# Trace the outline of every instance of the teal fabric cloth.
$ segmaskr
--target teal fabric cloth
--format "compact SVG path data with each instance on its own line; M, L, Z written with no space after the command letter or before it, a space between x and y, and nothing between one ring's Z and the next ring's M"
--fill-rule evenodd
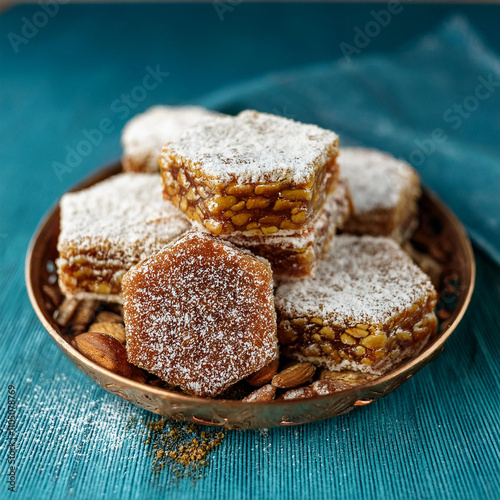
M200 6L60 6L60 11L15 51L8 34L22 34L23 24L41 10L40 5L13 9L0 16L0 176L0 369L3 388L0 460L3 471L0 498L35 499L293 499L500 499L500 437L499 378L500 270L489 257L498 262L499 241L498 214L499 123L500 89L496 89L455 130L442 114L474 93L480 77L500 79L497 54L486 47L465 18L455 17L400 50L397 45L427 30L428 18L442 19L448 8L410 6L351 63L340 58L339 42L352 39L352 27L369 22L371 6L234 6L221 23L212 4ZM476 243L478 270L476 290L469 311L438 359L386 398L342 417L299 427L256 432L228 431L222 445L214 451L201 479L178 478L167 468L157 475L152 469L152 443L146 443L146 424L160 417L137 408L97 387L62 355L33 313L25 291L23 262L29 239L43 214L65 190L103 164L120 156L119 133L128 117L156 103L176 103L198 102L230 113L249 106L334 128L346 143L380 147L406 159L440 127L448 137L417 167L423 178L459 214ZM7 423L10 385L15 387L16 494L7 491L11 436ZM123 94L130 94L157 65L168 75L141 100L118 110ZM480 26L491 44L500 49L497 31L498 9L463 9ZM56 166L107 118L106 126L88 154L63 172ZM272 69L280 72L256 78Z
M349 57L336 61L269 75L241 85L216 92L202 101L205 105L233 114L246 107L274 113L330 128L340 134L341 145L358 145L384 149L409 162L419 171L425 184L434 190L455 212L466 226L475 243L500 264L500 58L485 45L464 18L455 17L435 31L389 57L384 54L372 54L365 57Z

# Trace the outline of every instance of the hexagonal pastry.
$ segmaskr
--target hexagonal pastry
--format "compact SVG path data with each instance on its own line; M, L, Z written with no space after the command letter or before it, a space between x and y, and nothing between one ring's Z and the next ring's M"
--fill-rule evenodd
M129 120L123 130L121 140L123 149L122 162L124 171L159 173L158 159L165 142L174 140L188 128L205 119L219 114L198 106L170 106L158 105L150 108Z
M191 219L207 230L218 235L240 231L252 234L272 234L277 232L298 230L310 222L324 203L327 195L335 188L338 178L338 167L336 161L338 150L338 136L330 131L277 116L246 110L235 117L229 116L215 117L189 129L177 140L167 144L163 149L160 162L164 184L164 196L175 204Z
M206 233L190 231L129 271L123 280L124 313L129 361L193 395L204 397L214 397L236 382L253 373L274 360L278 354L272 273L268 262Z
M64 194L60 202L60 232L57 247L60 255L57 261L60 288L65 295L80 298L94 298L110 302L121 302L121 280L126 271L143 259L152 255L168 243L190 229L191 225L186 217L161 197L161 180L157 174L123 173L111 177L88 188L77 192Z
M421 193L419 176L409 164L386 153L374 149L358 148L342 148L338 158L342 177L347 181L353 204L353 211L344 228L345 232L361 235L366 234L376 236L387 236L401 242L410 237L418 225L418 202Z
M420 270L392 239L381 237L340 235L335 238L327 258L321 261L313 278L282 282L277 288L275 300L278 313L278 336L283 353L288 356L321 365L333 371L350 370L382 375L404 359L418 354L436 330L437 320L434 312L437 295L428 276Z

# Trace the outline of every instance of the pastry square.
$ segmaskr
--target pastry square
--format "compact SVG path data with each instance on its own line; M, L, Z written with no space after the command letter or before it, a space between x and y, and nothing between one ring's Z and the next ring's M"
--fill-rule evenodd
M214 397L235 383L273 361L278 355L272 272L268 262L204 232L191 231L130 270L123 279L124 316L126 327L126 346L130 362L156 375L168 383L199 397Z
M419 176L411 166L405 162L397 159L389 154L374 149L356 148L342 148L338 160L341 170L341 176L347 180L353 204L353 213L343 228L345 232L362 235L388 236L399 242L409 239L418 225L418 203L421 193Z
M327 194L335 188L338 178L338 167L336 161L338 150L338 137L334 132L273 115L247 110L234 117L229 116L213 118L187 130L179 139L167 144L163 149L160 161L164 185L164 196L181 209L192 220L198 223L207 230L218 235L240 231L252 234L272 234L282 230L298 230L308 224L324 204Z
M239 247L248 249L253 253L267 259L271 264L275 278L302 277L311 275L316 268L318 260L324 257L328 250L337 228L341 228L350 213L351 206L348 191L344 182L340 181L334 192L329 195L324 205L314 219L302 229L298 231L265 235L248 235L237 232L220 236Z
M59 257L57 261L60 288L65 295L80 298L93 298L113 302L121 302L121 280L125 272L140 261L152 255L172 240L190 229L190 223L175 207L161 198L161 178L156 174L123 173L112 177L89 188L73 193L66 193L60 201L61 219L61 229L58 242Z
M327 258L320 262L314 277L283 282L278 286L275 299L278 315L278 336L284 355L321 365L333 371L351 370L375 374L384 374L404 359L417 354L436 330L437 320L434 312L437 295L428 276L422 272L393 240L383 237L339 235L334 240Z
M219 114L203 108L195 106L159 106L152 107L128 121L123 130L121 139L123 150L122 160L123 170L127 171L159 173L158 159L165 143L176 139L188 128L205 119Z

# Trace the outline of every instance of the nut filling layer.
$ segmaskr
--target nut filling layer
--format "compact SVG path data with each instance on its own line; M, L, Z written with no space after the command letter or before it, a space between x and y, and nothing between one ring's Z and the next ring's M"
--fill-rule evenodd
M302 229L291 234L282 235L282 233L267 235L248 235L237 232L221 237L240 247L248 249L253 253L267 259L271 264L275 278L298 277L311 275L316 268L318 260L324 257L327 252L334 237L337 227L341 227L350 213L350 201L345 184L339 182L335 191L328 196L326 202L312 222Z
M338 153L338 136L334 133L313 125L308 125L273 115L247 110L236 116L215 117L189 129L177 139L165 145L159 160L164 186L164 196L207 230L218 235L239 231L266 235L278 232L298 230L313 219L317 211L323 206L326 196L336 187L339 171L336 160Z
M389 325L375 324L358 324L346 329L337 327L325 326L320 318L298 318L291 321L287 320L280 321L278 325L278 337L284 355L298 359L307 359L334 371L359 368L368 373L379 374L407 357L418 353L436 330L437 318L434 312L435 300L431 300L420 309L421 305L415 305L412 309L396 318Z
M113 295L107 299L113 301L120 301L119 296L121 292L121 281L125 271L124 266L120 264L113 264L106 260L104 255L99 256L95 254L81 254L76 257L69 257L65 259L59 259L58 263L60 271L60 284L67 294L73 295L77 297L87 297L92 294L101 295Z
M266 235L275 233L281 230L298 230L308 223L325 203L326 196L336 188L338 179L338 167L333 157L320 171L310 183L306 184L293 185L289 182L243 185L231 183L225 186L214 186L206 182L199 171L192 172L189 165L171 165L168 170L162 169L164 188L164 197L169 200L192 220L201 224L209 231L218 235L231 233L235 231L243 231L256 235Z
M185 232L190 228L190 224L184 215L161 198L161 183L158 174L122 173L100 182L89 188L77 192L64 194L60 202L61 218L61 230L58 241L59 257L57 261L60 288L65 295L81 298L94 298L121 303L121 280L125 272L142 260L154 254L171 241Z

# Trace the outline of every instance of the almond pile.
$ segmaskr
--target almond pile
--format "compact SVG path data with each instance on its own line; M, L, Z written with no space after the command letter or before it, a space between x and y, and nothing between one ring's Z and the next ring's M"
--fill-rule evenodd
M126 341L121 306L114 304L102 303L98 300L86 299L80 300L73 298L63 298L56 287L47 285L42 288L50 302L57 308L54 314L55 321L70 337L70 342L85 356L97 364L115 373L144 383L149 376L144 371L139 369L128 362L125 346ZM111 308L115 311L103 309L104 307Z

